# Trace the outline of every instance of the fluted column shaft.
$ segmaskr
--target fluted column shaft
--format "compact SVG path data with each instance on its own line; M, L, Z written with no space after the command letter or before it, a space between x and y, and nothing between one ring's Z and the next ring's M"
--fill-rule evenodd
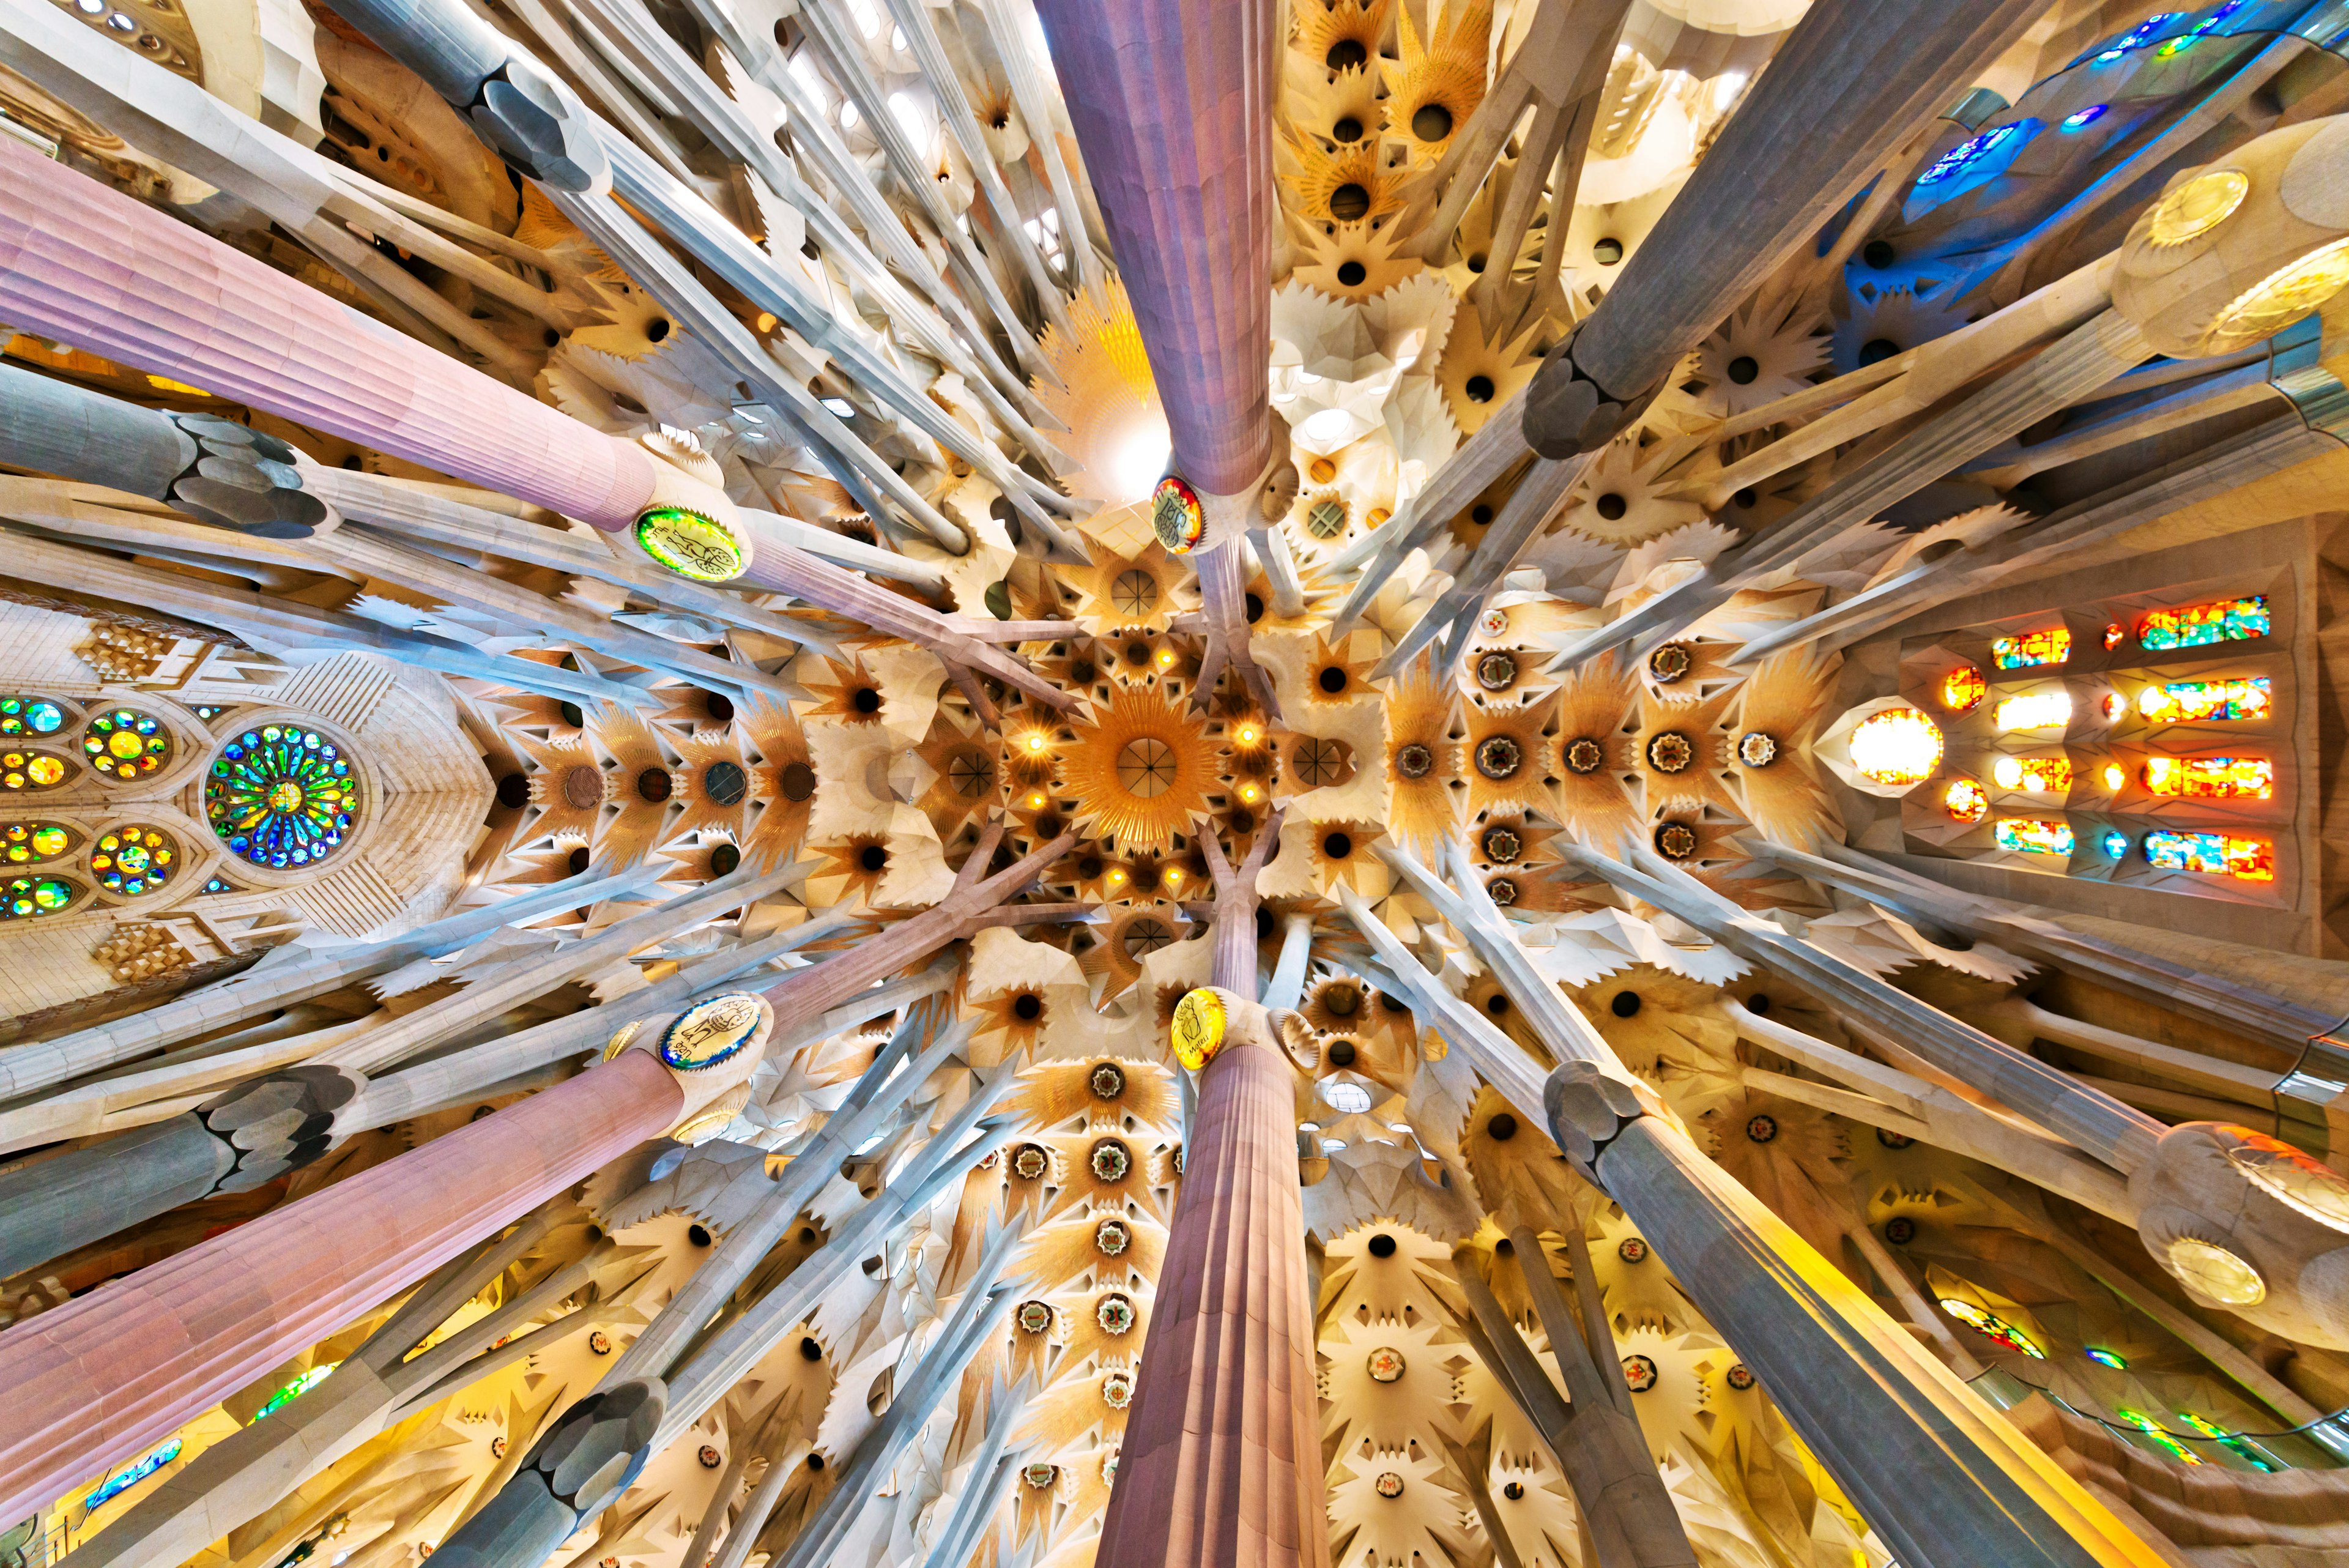
M108 1235L142 1218L209 1196L234 1164L235 1150L208 1130L195 1113L184 1113L111 1138L101 1139L57 1156L0 1172L0 1211L8 1217L0 1232L0 1279L14 1275Z
M1623 397L1648 388L1886 164L1892 142L1941 110L2045 9L2037 0L1990 0L1969 5L1918 6L1906 0L1822 0L1797 24L1683 189L1640 249L1658 265L1628 265L1576 343L1573 360L1593 379Z
M674 1123L685 1101L677 1081L651 1053L632 1051L592 1071L0 1333L0 1389L5 1389L8 1420L0 1426L0 1517L20 1518L104 1468L138 1455L233 1389L336 1330L473 1242Z
M2156 1568L2159 1556L1885 1314L1876 1303L1657 1116L1633 1117L1599 1155L1594 1174L1640 1226L1691 1298L1754 1369L1775 1404L1902 1563L1925 1568ZM1553 1110L1552 1128L1571 1142L1572 1133Z
M657 467L650 456L502 384L195 230L12 141L0 149L0 320L512 494L609 530L630 524L652 497Z
M1206 1065L1186 1150L1185 1184L1175 1213L1097 1560L1122 1568L1325 1568L1330 1562L1326 1494L1314 1377L1315 1311L1308 1292L1290 1068L1273 1048L1235 1043Z
M1229 495L1250 488L1272 455L1268 397L1271 155L1277 5L1268 0L1039 0L1053 62L1169 421L1175 467L1200 491Z

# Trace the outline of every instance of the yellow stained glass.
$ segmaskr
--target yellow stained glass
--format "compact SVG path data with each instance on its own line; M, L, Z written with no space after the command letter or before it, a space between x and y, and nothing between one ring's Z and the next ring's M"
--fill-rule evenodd
M2269 883L2274 880L2273 848L2272 843L2217 833L2192 833L2160 831L2147 834L2142 846L2146 861L2158 869L2225 876L2237 880Z
M2068 660L2071 649L2071 636L2067 628L2056 627L1994 639L1992 646L1994 663L2002 670L2042 667L2064 663Z
M2039 855L2068 856L2074 852L2075 841L2071 826L2064 822L2047 819L2010 818L2001 820L1992 826L1997 848L2005 851Z
M1855 767L1873 783L1889 785L1912 784L1929 778L1940 763L1944 742L1939 728L1922 712L1913 708L1887 709L1861 722L1849 734L1849 748Z
M1993 711L1993 725L2001 732L2048 728L2060 728L2069 723L2072 714L2072 700L2069 692L2061 689L2017 695L2001 699Z
M2147 686L2137 694L2137 707L2145 719L2154 722L2240 722L2267 717L2271 706L2269 677L2258 676L2221 680L2175 681Z
M2001 788L2061 794L2069 790L2074 779L2073 764L2068 759L2060 757L2027 758L2002 756L1993 763L1992 776Z
M2274 793L2275 776L2273 761L2264 758L2209 757L2152 758L2145 763L2141 776L2149 794L2165 797L2271 800Z
M2320 306L2349 285L2349 238L2333 242L2271 274L2229 305L2203 335L2201 345L2204 354L2229 353L2261 340Z

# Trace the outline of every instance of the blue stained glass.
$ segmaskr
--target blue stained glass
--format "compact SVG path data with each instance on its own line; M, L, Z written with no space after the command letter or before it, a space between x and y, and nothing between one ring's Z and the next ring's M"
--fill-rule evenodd
M2139 47L2152 38L2167 25L2178 19L2184 13L2159 13L2147 18L2130 32L2094 57L2095 63L2103 64L2118 59L2130 50Z
M2020 127L2014 123L1999 126L1961 143L1941 155L1916 182L1919 187L1932 185L1952 177L1975 160L1998 149L2018 133Z
M2108 830L2102 836L2101 844L2106 855L2116 860L2124 857L2129 847L2129 841L2126 834L2116 830Z
M248 731L228 744L211 766L205 794L206 817L231 852L253 864L288 869L315 864L329 857L345 840L355 823L357 803L347 763L336 744L316 732L291 724Z
M0 734L10 735L55 733L65 724L65 712L58 703L43 699L6 696L0 698Z
M149 1477L178 1457L182 1448L182 1440L175 1437L109 1478L90 1494L84 1503L85 1512L93 1512L105 1503Z
M2060 123L2060 129L2064 131L2076 131L2100 119L2107 111L2109 105L2096 104L2067 115Z

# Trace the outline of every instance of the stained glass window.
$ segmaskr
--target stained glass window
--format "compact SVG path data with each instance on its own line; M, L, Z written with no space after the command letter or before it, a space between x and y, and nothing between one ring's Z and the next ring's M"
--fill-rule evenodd
M1969 826L1982 821L1989 810L1988 794L1979 782L1971 778L1960 778L1951 782L1944 792L1943 804L1950 815L1957 822Z
M0 786L14 790L51 788L63 782L67 775L67 766L62 759L47 753L11 750L0 753Z
M0 735L49 734L57 732L65 723L65 714L60 705L48 700L18 696L0 696Z
M2158 831L2147 834L2142 846L2146 860L2158 869L2221 875L2240 880L2264 882L2274 880L2272 843L2215 833L2189 833Z
M253 1419L256 1422L271 1415L324 1380L334 1371L338 1363L330 1362L315 1366L275 1392L256 1412Z
M110 830L101 836L91 852L90 866L103 886L109 891L131 897L162 888L176 869L179 854L171 837L160 829L134 825Z
M2204 1462L2199 1456L2194 1453L2181 1441L2147 1414L2128 1407L2117 1407L2115 1413L2120 1419L2141 1431L2182 1464L2199 1465Z
M175 1437L113 1475L89 1494L83 1505L86 1512L93 1512L115 1497L133 1487L177 1458L182 1448L182 1440Z
M2084 1355L2094 1362L2115 1370L2126 1370L2128 1364L2125 1357L2115 1352L2102 1347L2090 1346L2084 1349Z
M2062 794L2070 789L2074 777L2073 765L2069 759L2061 757L2026 758L2002 756L1992 765L1993 779L2003 789Z
M1972 166L1982 162L2017 139L2026 135L2025 124L2010 123L1995 127L1952 148L1940 156L1916 181L1917 187L1927 188L1952 180Z
M2129 841L2127 835L2116 829L2108 829L2101 836L2100 845L2106 856L2116 861L2122 859L2129 849Z
M2195 1412L2180 1411L2178 1417L2187 1427L2217 1441L2260 1471L2275 1472L2281 1468L2236 1434L2229 1432Z
M33 918L57 912L69 906L81 889L70 881L56 877L21 877L10 878L0 891L0 920Z
M2266 597L2255 595L2147 612L2137 622L2137 637L2145 649L2159 651L2265 637L2272 630Z
M1956 1298L1941 1298L1939 1303L1944 1311L2011 1352L2036 1359L2045 1360L2044 1353L2023 1331L1994 1314L1971 1303Z
M2071 649L2071 636L2067 628L2056 627L1994 639L1992 646L1994 663L2002 670L2033 668L2060 664L2068 660Z
M1971 665L1962 665L1952 670L1944 678L1940 691L1941 702L1954 712L1968 712L1982 701L1987 691L1986 679L1979 669Z
M2152 722L2191 722L2243 721L2266 717L2271 710L2270 678L2259 676L2209 680L2174 681L2148 686L2138 693L2137 709L2144 717Z
M1887 709L1861 722L1851 732L1847 742L1854 764L1865 777L1882 785L1912 784L1925 780L1940 764L1943 751L1942 734L1928 717L1914 708Z
M2274 794L2274 764L2269 758L2215 757L2151 758L2145 763L2142 775L2146 788L2154 795L2192 798L2239 798L2269 800Z
M255 865L283 869L322 861L344 842L355 821L357 803L351 764L336 744L316 732L288 724L249 730L227 742L212 764L205 792L206 818L232 853Z
M2002 698L1993 711L1993 724L1998 731L2008 732L2026 729L2058 728L2068 725L2072 713L2072 701L2069 691L2059 689Z
M66 853L72 844L72 835L67 829L55 824L12 822L0 828L0 858L12 865L52 860Z
M169 731L154 717L122 707L96 714L84 732L82 748L88 763L102 774L132 781L159 771L169 758L172 744Z
M2108 623L2103 633L2103 645L2106 650L2109 651L2117 648L2127 636L2126 630L2119 623Z
M1999 820L1992 828L1998 849L2029 854L2070 856L2075 846L2074 834L2068 824L2052 819L2011 818Z

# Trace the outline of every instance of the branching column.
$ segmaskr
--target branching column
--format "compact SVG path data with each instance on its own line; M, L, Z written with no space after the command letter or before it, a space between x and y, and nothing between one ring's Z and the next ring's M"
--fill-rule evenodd
M1273 706L1270 682L1248 655L1242 557L1244 529L1262 525L1255 491L1287 454L1271 416L1268 391L1273 106L1279 6L1271 0L1042 0L1037 8L1171 430L1173 469L1205 499L1211 522L1196 563L1206 607L1207 653L1198 688L1204 693L1227 661L1268 710Z
M1268 379L1275 30L1278 7L1269 0L1044 0L1038 6L1079 145L1082 151L1170 426L1175 469L1200 491L1228 495L1251 488L1273 455Z
M1652 1104L1581 1062L1554 1073L1547 1087L1548 1126L1568 1158L1631 1216L1694 1303L1755 1371L1776 1405L1871 1525L1908 1568L2150 1568L2164 1560L1961 1382L1826 1259L1714 1165Z
M1596 313L1549 357L1526 392L1524 432L1536 452L1559 459L1605 444L1683 355L1881 169L1899 139L1942 109L2045 10L2038 0L1920 7L1905 0L1820 0L1798 24Z
M1563 1063L1532 1105L1525 1072L1504 1040L1481 1036L1472 1012L1458 1041L1519 1111L1538 1116L1578 1169L1630 1215L1713 1326L1759 1372L1775 1403L1904 1564L1920 1568L2150 1565L2156 1555L1810 1246L1697 1149L1649 1089L1633 1080L1596 1030L1526 959L1505 919L1472 876L1450 888L1406 855L1392 851L1388 861L1459 930ZM1357 899L1348 911L1415 998L1448 995ZM1528 1285L1554 1340L1568 1334L1554 1280L1528 1275ZM1538 1240L1520 1233L1519 1263L1540 1267ZM1625 1489L1623 1521L1640 1520L1636 1493Z
M1185 1151L1185 1182L1173 1221L1120 1463L1122 1484L1112 1494L1102 1536L1100 1561L1129 1566L1327 1564L1329 1532L1314 1377L1315 1308L1308 1282L1297 1157L1294 1077L1270 1015L1257 1002L1257 876L1280 829L1277 812L1235 872L1211 836L1206 840L1216 886L1212 972L1217 989L1193 992L1178 1009L1177 1054L1206 1057Z
M610 529L628 525L653 497L659 465L649 454L574 421L94 180L13 143L0 150L0 316L20 327L217 393Z
M0 1516L20 1518L98 1469L135 1456L247 1380L325 1337L470 1244L677 1122L688 1101L678 1077L648 1051L629 1050L611 1063L0 1333L0 1387L7 1388L10 1418L0 1432Z
M1315 1314L1308 1285L1297 1153L1293 1071L1264 1009L1229 991L1194 992L1178 1010L1177 1036L1204 1014L1219 1020L1185 1151L1185 1181L1173 1220L1120 1462L1120 1484L1111 1496L1098 1560L1123 1568L1323 1568L1330 1561L1325 1480L1314 1374ZM1247 919L1253 980L1253 911Z

